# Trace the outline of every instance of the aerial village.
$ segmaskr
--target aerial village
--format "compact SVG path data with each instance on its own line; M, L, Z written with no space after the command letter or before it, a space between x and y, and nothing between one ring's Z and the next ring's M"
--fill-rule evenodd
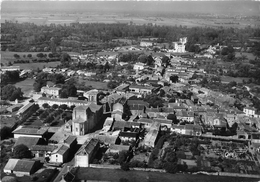
M259 166L260 158L260 112L248 98L238 97L239 94L223 92L202 85L203 78L210 75L205 69L198 65L198 60L204 58L211 59L221 46L210 46L201 54L191 56L184 50L188 38L184 37L173 43L171 49L166 43L156 44L152 38L143 38L138 45L124 46L102 51L96 54L90 54L70 55L72 64L80 62L90 63L97 62L101 65L117 65L121 68L112 73L108 70L105 78L98 78L97 72L78 69L47 67L40 71L47 73L61 74L68 80L72 78L116 83L120 77L124 79L121 83L106 90L98 89L93 86L87 91L77 90L77 97L60 98L62 88L49 81L46 86L41 87L39 92L33 92L25 102L14 101L11 106L1 109L1 128L5 126L12 128L12 138L4 142L4 147L1 147L1 151L6 150L14 154L6 158L7 154L0 157L6 159L2 173L5 177L9 175L33 181L38 181L42 178L46 181L74 181L78 177L74 174L78 171L84 171L85 167L130 170L156 171L171 173L209 173L222 176L235 176L259 178L260 170ZM150 61L130 63L119 61L119 54L134 53L132 52L145 51L154 61L151 65ZM21 76L28 74L31 70L21 70L16 66L1 67L2 72L18 70ZM238 93L249 89L242 84L232 85L226 84ZM122 41L131 44L131 40L123 39L117 39L118 42ZM215 82L219 81L212 76L210 81ZM239 109L235 105L240 101ZM156 46L157 51L153 51ZM19 123L15 118L19 118Z

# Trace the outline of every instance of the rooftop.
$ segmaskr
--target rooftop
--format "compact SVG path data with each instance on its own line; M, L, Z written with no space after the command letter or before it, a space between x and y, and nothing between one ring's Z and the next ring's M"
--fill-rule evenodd
M13 131L14 134L20 134L35 135L43 135L47 132L48 128L42 128L38 129L34 128L20 128L19 130L19 128Z
M100 142L96 139L93 139L93 138L89 141L88 141L82 145L82 146L78 151L76 154L77 155L86 155L91 153L95 148L98 144Z
M13 170L13 171L26 172L31 172L33 167L36 162L36 161L25 159L20 159L16 164Z

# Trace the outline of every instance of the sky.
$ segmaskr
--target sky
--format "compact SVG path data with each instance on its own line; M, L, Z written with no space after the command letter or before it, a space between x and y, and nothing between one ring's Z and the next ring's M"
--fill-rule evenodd
M2 13L23 12L65 12L77 12L81 13L88 12L103 12L116 13L120 12L129 13L191 13L208 13L229 14L260 15L260 1L241 0L223 1L215 1L211 0L205 1L153 1L12 1L8 0L2 2Z

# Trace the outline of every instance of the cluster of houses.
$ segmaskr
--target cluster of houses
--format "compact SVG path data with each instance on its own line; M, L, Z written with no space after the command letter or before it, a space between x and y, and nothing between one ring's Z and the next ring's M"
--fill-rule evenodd
M58 166L69 161L74 157L74 165L81 167L89 167L101 145L107 146L107 153L118 153L124 150L131 150L133 143L146 147L151 148L155 147L157 141L161 131L167 131L177 133L181 135L200 136L213 136L210 132L205 132L208 128L212 129L229 129L237 122L237 135L233 136L234 139L250 141L256 152L260 146L259 136L260 126L260 114L255 109L248 105L241 111L229 105L234 105L235 99L231 96L222 94L196 85L200 80L196 79L192 79L194 74L203 76L207 73L202 69L198 69L193 66L197 63L187 58L170 56L169 66L166 66L162 59L164 55L154 53L153 58L155 61L153 70L147 65L139 62L133 65L133 69L137 74L131 75L136 81L123 83L111 91L107 92L101 100L97 95L101 92L95 89L82 93L86 100L80 100L76 97L65 98L58 98L62 89L53 85L49 85L42 87L38 99L23 106L17 105L9 108L11 111L16 110L21 116L37 104L42 108L45 103L51 106L56 105L75 106L72 113L72 119L65 122L62 126L58 128L47 126L35 128L20 126L13 131L14 137L16 140L14 147L20 144L26 145L33 155L33 159L10 159L4 169L4 173L13 173L16 175L30 175L37 171L44 163L50 165ZM96 74L95 72L75 71L66 69L45 68L41 71L49 73L61 73L69 77L75 75L83 75L90 77ZM153 94L158 95L164 91L165 95L159 96L164 100L163 107L152 107L144 98L148 95ZM98 54L100 64L104 64L117 58L119 50L116 52L103 52ZM181 53L185 52L185 45L188 38L181 38L178 42L174 42L172 52L176 52ZM156 46L153 40L141 40L140 47L147 47ZM93 56L72 56L78 60L92 60ZM214 54L215 48L208 48L208 53ZM179 77L176 84L172 79L174 76ZM126 50L135 50L132 46ZM212 107L212 103L217 107ZM77 145L81 145L78 149ZM168 53L171 53L170 48Z

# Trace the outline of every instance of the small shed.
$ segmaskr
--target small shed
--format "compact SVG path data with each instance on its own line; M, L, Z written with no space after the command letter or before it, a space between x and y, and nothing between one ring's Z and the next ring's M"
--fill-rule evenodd
M3 171L5 172L3 173L13 173L13 170L19 160L20 159L9 159L6 165L5 166Z

